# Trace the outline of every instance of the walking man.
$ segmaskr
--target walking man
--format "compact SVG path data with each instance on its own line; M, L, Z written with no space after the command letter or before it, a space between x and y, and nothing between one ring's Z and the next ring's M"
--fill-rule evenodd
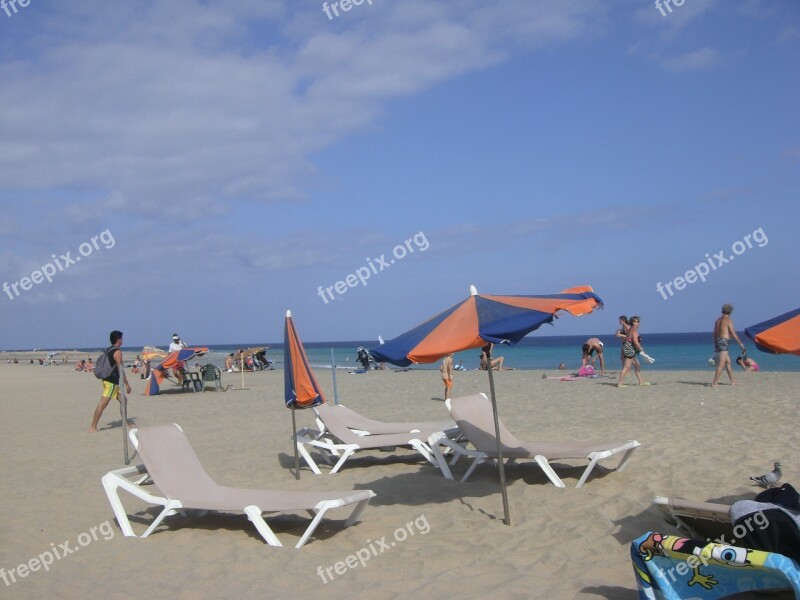
M118 400L119 392L119 385L120 373L122 373L125 386L127 393L131 394L131 389L124 372L122 357L122 353L120 349L123 341L123 333L114 329L110 335L111 346L106 351L109 361L117 366L110 375L102 380L103 386L103 390L99 404L95 410L91 426L89 432L97 432L97 425L102 414L109 402L112 398Z
M717 388L722 372L723 368L727 371L731 385L736 385L734 378L732 366L728 350L731 340L735 340L738 344L744 353L745 348L735 331L734 325L730 316L734 307L730 304L724 304L722 307L722 315L717 319L715 323L713 336L714 340L714 349L718 356L715 374L711 386Z

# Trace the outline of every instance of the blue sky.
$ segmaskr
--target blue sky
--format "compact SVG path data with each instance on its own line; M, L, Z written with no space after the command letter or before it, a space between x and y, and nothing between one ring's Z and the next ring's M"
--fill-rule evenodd
M541 294L589 283L604 300L606 309L582 318L565 317L540 334L591 335L614 332L618 314L640 314L643 332L705 331L726 301L735 304L734 320L740 329L797 307L800 288L795 248L800 167L800 77L800 4L792 0L688 0L663 17L652 2L372 0L329 20L319 2L254 0L109 2L32 0L9 17L0 9L0 319L0 348L101 346L112 328L124 330L127 345L166 345L175 330L192 344L280 341L285 310L291 308L304 341L390 338L466 297L470 283L486 294ZM674 279L710 260L709 275L676 291ZM657 290L671 281L672 295Z

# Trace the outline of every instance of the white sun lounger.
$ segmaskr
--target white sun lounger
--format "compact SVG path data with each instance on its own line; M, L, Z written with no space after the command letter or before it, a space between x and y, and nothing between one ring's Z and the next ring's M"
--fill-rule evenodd
M623 471L634 450L641 445L637 440L618 440L595 442L528 442L519 440L499 421L499 427L503 457L510 463L520 459L532 459L537 463L555 486L562 488L566 486L556 474L550 464L550 460L565 459L584 459L590 461L575 487L581 488L598 462L620 453L624 454L616 470ZM477 466L487 460L497 458L497 447L491 403L483 393L470 396L452 399L446 403L463 436L470 442L474 449L444 437L430 437L429 442L438 465L447 479L454 479L442 452L442 446L454 452L453 464L460 456L469 456L474 460L460 481L466 481Z
M185 509L208 510L245 513L266 542L273 546L282 546L261 514L291 511L308 511L314 518L295 547L301 548L313 533L328 510L354 504L355 508L344 526L354 523L375 493L370 490L356 490L344 492L302 492L231 488L218 485L205 471L181 428L176 424L171 424L130 430L130 436L144 464L111 471L102 477L102 483L119 525L125 536L136 537L119 496L118 489L123 489L148 503L164 506L162 510L141 537L147 537L167 517ZM152 479L161 496L142 486L148 478Z
M426 441L430 437L438 435L447 435L435 424L415 424L411 423L395 424L382 424L389 427L398 426L403 429L410 425L413 430L388 433L372 433L361 428L368 425L362 417L355 423L349 423L347 419L353 412L346 409L342 412L341 407L324 404L314 407L321 422L319 430L304 428L297 432L297 448L307 464L316 475L322 473L308 451L307 446L317 448L323 451L322 455L326 462L332 462L329 456L339 456L329 474L336 474L356 451L401 446L408 446L418 451L426 460L435 465L435 460ZM415 425L430 425L420 429ZM451 431L456 431L454 423Z

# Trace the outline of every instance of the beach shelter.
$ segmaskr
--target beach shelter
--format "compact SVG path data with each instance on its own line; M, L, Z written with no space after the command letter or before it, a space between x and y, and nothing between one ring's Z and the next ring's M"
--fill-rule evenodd
M388 362L400 366L406 366L416 363L433 363L450 353L481 347L488 343L514 346L529 333L546 323L552 323L561 310L577 316L590 313L596 308L602 307L602 301L589 286L575 287L554 295L535 295L513 296L479 295L475 287L470 285L470 297L440 313L407 332L370 350L376 360ZM498 452L498 466L506 525L510 525L510 521L492 368L488 372Z
M800 308L799 308L769 320L746 328L745 332L756 344L759 350L775 354L792 354L800 356Z
M145 395L150 396L159 394L161 384L168 375L168 371L180 362L190 361L193 357L207 353L209 348L184 348L180 350L168 353L162 362L151 370L150 378L147 382L145 390Z
M284 340L284 399L286 407L292 409L292 426L296 469L295 476L299 480L299 459L297 445L297 433L295 417L295 409L300 408L308 408L324 403L325 399L308 361L306 353L297 333L290 310L286 310Z

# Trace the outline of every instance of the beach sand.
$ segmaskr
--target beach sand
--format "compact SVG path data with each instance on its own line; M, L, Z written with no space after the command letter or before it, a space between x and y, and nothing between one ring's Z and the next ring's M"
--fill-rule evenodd
M144 381L133 375L129 414L139 426L176 422L183 427L210 476L229 486L302 490L373 489L377 494L356 525L342 529L347 510L328 513L335 521L321 526L303 550L292 549L308 523L306 514L274 517L269 521L286 548L267 547L244 515L213 515L197 520L171 516L149 539L123 537L99 481L104 472L124 466L118 407L110 404L95 435L87 432L102 386L91 374L73 372L73 365L46 367L0 363L2 387L3 492L0 504L0 565L6 572L66 542L74 552L8 586L0 579L5 598L204 598L233 597L256 598L323 597L333 599L420 597L445 598L637 598L628 543L647 530L676 533L650 505L654 495L678 495L697 500L732 500L757 494L747 476L765 472L776 459L784 464L784 481L797 482L800 448L797 435L799 373L736 373L741 386L710 389L711 372L645 372L652 386L616 389L612 378L567 383L542 378L542 371L508 371L495 374L499 411L507 427L522 439L574 440L636 438L642 443L623 474L600 467L582 489L574 489L583 467L577 462L555 467L568 488L556 489L532 461L507 467L512 526L504 526L496 468L483 464L466 484L447 480L410 450L360 452L336 475L314 475L305 467L298 482L292 474L291 414L283 405L283 371L246 373L243 391L143 395ZM446 419L438 371L338 373L339 401L366 416L389 421ZM378 549L381 538L391 547L359 565L324 581L318 573L364 548ZM486 372L456 372L454 397L489 390ZM155 512L123 492L128 514L141 513L133 529L141 534ZM330 402L333 398L330 371L316 371ZM225 373L222 382L241 388L241 375ZM312 425L311 411L298 412L298 425ZM88 533L100 527L96 542Z

